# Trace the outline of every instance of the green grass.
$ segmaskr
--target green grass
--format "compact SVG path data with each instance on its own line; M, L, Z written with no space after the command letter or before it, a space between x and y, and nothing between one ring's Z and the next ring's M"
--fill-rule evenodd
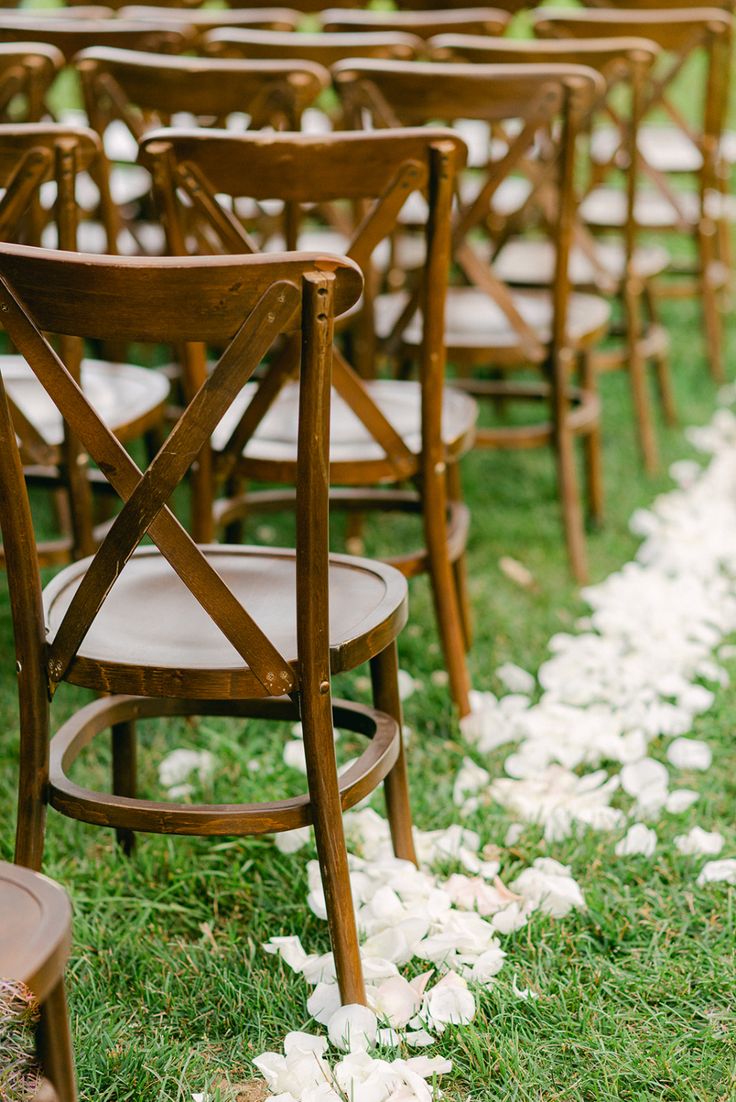
M611 836L592 833L551 846L551 855L571 865L585 892L589 909L556 922L536 913L526 928L503 941L509 957L494 989L483 994L473 1026L445 1034L439 1049L456 1063L443 1088L448 1099L481 1102L728 1102L736 1098L736 1052L734 1012L734 891L719 885L695 888L696 861L674 855L670 839L696 822L726 834L726 854L734 852L736 781L732 740L736 688L732 684L694 728L714 749L714 768L694 783L704 795L691 812L657 828L662 842L653 861L614 858ZM280 1043L288 1029L310 1027L304 983L259 947L271 935L298 933L309 950L327 949L326 928L306 909L306 852L282 856L267 838L219 841L142 837L132 859L123 859L108 832L69 822L50 812L45 870L64 884L72 898L75 920L69 987L81 1096L85 1102L173 1102L226 1080L236 1084L253 1079L251 1057ZM550 455L523 453L470 455L463 476L473 518L469 562L477 635L470 662L476 687L499 690L493 671L507 659L534 670L552 633L571 628L583 607L566 569ZM425 829L455 821L451 783L464 752L446 693L429 678L442 665L426 582L419 580L411 589L412 622L401 638L401 664L425 684L406 704L406 720L415 731L409 755L416 822ZM605 526L588 537L593 580L601 579L632 556L637 546L626 525L631 512L668 486L667 463L690 453L681 428L659 430L664 472L654 479L642 476L636 450L626 380L617 374L603 379L607 516ZM152 724L143 731L142 789L157 795L155 764L169 747L185 744L210 748L220 764L211 795L244 798L294 791L294 776L280 763L285 732L208 720L197 729L180 724L174 731ZM677 398L683 425L707 420L716 391L706 372L697 307L688 302L667 306ZM5 658L0 677L0 857L12 856L17 745L17 718L7 594L0 589L0 645ZM529 827L507 857L506 874L547 851L538 828ZM466 820L488 842L502 842L509 821L499 808L490 808ZM534 590L521 589L503 574L498 561L507 554L523 563L537 579ZM79 770L89 780L105 784L107 764L104 751ZM510 993L513 974L542 993L538 1001L521 1002ZM54 707L59 720L81 699L81 694L62 688ZM360 697L354 678L336 690ZM504 754L501 750L486 766L499 774ZM258 774L246 768L252 758L262 763Z
M723 888L695 889L694 862L670 855L666 841L691 821L720 828L733 844L732 716L736 690L722 690L717 708L696 725L715 751L715 767L704 779L706 793L692 813L661 830L661 854L652 862L613 859L611 836L591 834L553 846L553 856L571 864L587 895L588 911L556 922L536 914L527 927L504 942L510 956L494 990L483 995L475 1024L443 1038L441 1050L456 1062L446 1094L449 1099L600 1102L623 1100L727 1100L735 1097L733 1007L733 893ZM132 860L119 856L108 833L69 822L50 812L45 869L68 888L75 908L75 941L69 984L82 1099L144 1102L184 1098L220 1080L251 1080L250 1057L279 1043L289 1029L309 1026L305 985L259 948L271 934L298 932L309 949L327 948L326 928L305 909L305 853L284 857L265 839L216 841L143 837ZM534 669L552 632L570 627L582 606L568 577L560 536L551 459L542 453L470 456L465 481L474 519L470 558L477 637L471 660L476 687L498 689L493 670L507 658ZM416 732L409 751L416 820L424 828L447 825L457 816L451 801L452 781L463 752L444 690L431 684L430 673L441 666L425 583L412 586L412 621L401 642L402 663L426 686L407 701L406 719ZM154 724L143 731L143 790L156 794L155 763L168 748L183 743L211 748L220 763L214 797L237 790L242 798L293 791L294 777L280 762L285 733L206 720L199 732L184 725L171 733ZM631 556L636 546L626 527L630 512L669 484L667 478L645 479L638 468L624 377L604 379L608 523L588 540L594 579L603 577ZM688 304L669 309L678 400L684 422L703 422L713 407L714 388L705 372L697 314ZM0 681L3 856L10 856L17 738L7 597L3 590L2 641L6 672ZM529 827L510 854L509 874L546 850L538 829ZM511 555L529 567L538 582L534 592L518 588L498 569L502 555ZM493 808L467 820L488 842L502 841L508 820ZM690 452L680 430L659 431L665 462ZM509 990L513 973L542 992L537 1002L520 1003ZM81 775L105 783L105 753L84 767ZM55 704L61 717L80 694L64 689ZM263 764L256 775L245 764L254 757ZM503 753L490 766L500 772ZM343 690L361 695L353 682Z

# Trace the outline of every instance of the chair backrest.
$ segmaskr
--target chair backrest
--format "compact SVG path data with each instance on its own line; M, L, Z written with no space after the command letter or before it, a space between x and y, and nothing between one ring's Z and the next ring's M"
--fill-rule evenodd
M400 32L364 32L324 34L299 33L221 28L210 32L203 37L203 51L211 56L256 59L283 59L306 60L329 67L343 58L356 57L372 57L411 60L421 52L422 40L413 35Z
M416 10L426 10L451 11L455 9L467 9L477 6L465 0L402 0L401 9L409 11ZM494 5L512 16L525 8L534 6L531 0L498 0ZM478 7L485 6L479 3Z
M140 5L126 5L120 9L120 17L138 21L164 25L169 21L173 25L182 24L194 28L198 34L220 27L257 28L278 31L289 31L295 28L300 18L300 13L288 8L273 7L232 9L160 7Z
M567 11L552 8L537 12L532 16L535 35L546 38L607 38L629 35L644 37L656 43L662 52L660 63L652 74L642 105L642 120L654 113L664 112L674 126L680 130L702 154L701 192L717 187L719 148L726 115L729 90L733 19L730 14L717 8L695 7L664 12L656 9ZM706 77L697 83L703 89L699 111L697 93L687 113L683 111L672 94L677 78L691 59L698 54L705 54ZM653 168L644 164L643 168L677 211L679 206L675 192Z
M16 116L21 97L25 102L25 109L22 113L24 121L38 121L46 112L45 95L64 64L63 54L55 47L47 44L18 42L0 44L0 122L10 121L9 113L11 108Z
M483 35L502 35L511 18L508 12L497 8L471 7L445 10L389 11L328 9L320 14L320 22L324 32L353 32L358 31L389 32L404 32L426 39L437 35L449 33Z
M58 248L76 251L80 213L76 198L77 178L80 172L90 171L99 182L108 172L100 138L90 129L50 123L0 125L0 241L37 245L51 220L55 228ZM7 383L8 400L17 434L22 462L39 473L43 483L45 471L58 468L61 477L52 479L57 489L63 484L67 494L70 527L69 534L44 541L38 548L43 565L53 565L88 554L95 544L86 455L65 423L59 442L48 438L15 400L15 384L20 387L18 397L22 404L26 384L22 373L15 381ZM82 351L80 344L65 337L60 340L60 351L73 378L80 382ZM114 224L109 212L103 208L103 220L108 245L113 238ZM52 189L51 204L43 191L46 187Z
M151 169L173 252L187 250L185 209L176 197L185 194L197 213L213 227L225 249L241 251L257 246L234 216L215 196L282 201L293 226L295 208L308 207L310 215L327 207L346 234L345 254L362 267L369 290L378 282L370 263L376 247L396 230L400 212L409 196L416 193L429 195L425 234L425 262L387 344L394 348L418 308L425 320L419 364L423 412L422 463L435 463L441 453L441 401L444 373L443 318L449 256L451 204L455 171L465 160L465 144L452 132L430 128L384 132L319 135L271 135L172 130L149 134L141 145L141 160ZM360 375L342 353L335 352L332 385L385 454L387 467L396 479L416 472L417 460L371 397ZM232 436L225 459L226 466L237 458L295 369L288 355L273 363L250 407L244 434Z
M491 260L509 237L534 219L548 233L555 251L553 347L562 348L566 339L569 255L575 211L574 176L578 134L590 108L605 86L601 76L585 66L556 64L494 65L361 61L340 63L333 68L333 81L355 125L397 126L439 120L451 124L461 120L479 120L489 123L499 151L489 150L488 162L470 199L459 199L453 234L453 257L469 282L482 290L503 311L516 334L520 360L542 362L549 352L515 309L507 289L494 274L486 258L480 255L472 237L479 231L491 237ZM525 196L510 216L493 210L498 188L521 173Z
M359 269L350 260L305 254L195 258L105 258L2 244L0 248L0 311L6 331L100 470L125 503L92 559L50 645L44 645L32 523L12 418L0 386L0 517L13 611L19 672L29 694L52 693L62 676L73 681L77 651L119 573L147 533L178 576L249 667L254 695L282 695L329 676L327 575L328 441L331 342L334 316L354 306L363 287ZM265 634L170 511L166 502L243 386L282 333L301 333L301 372L296 570L298 674ZM96 413L44 336L45 332L112 341L169 343L198 341L227 346L209 378L187 406L163 447L144 474ZM208 691L214 699L223 693L217 678ZM182 683L181 696L191 695L191 687Z
M580 121L592 135L598 125L613 130L613 140L608 142L605 157L597 157L587 165L587 178L584 184L578 183L578 200L609 177L623 171L627 196L626 221L623 234L628 264L633 261L637 235L634 213L640 166L638 143L639 124L649 79L660 49L648 39L628 37L601 39L527 40L454 35L441 35L428 42L429 55L441 61L462 61L486 64L583 64L599 72L604 81L600 96L591 101L588 119ZM590 234L581 219L575 218L575 235L578 246L583 249L599 279L601 289L606 289L611 278L597 260L597 252Z
M0 12L0 43L42 42L55 46L69 63L78 52L93 46L104 46L169 53L179 53L192 41L185 28L168 25L156 27L150 23L111 18L81 19L74 17L46 16L44 9L29 13L12 13Z
M109 49L85 50L77 59L87 113L92 126L102 135L113 118L122 120L137 140L154 125L166 124L175 113L187 113L204 120L221 120L236 112L250 116L250 127L275 126L281 129L298 129L302 112L330 82L327 70L310 62L266 61L184 57L153 57L144 53Z

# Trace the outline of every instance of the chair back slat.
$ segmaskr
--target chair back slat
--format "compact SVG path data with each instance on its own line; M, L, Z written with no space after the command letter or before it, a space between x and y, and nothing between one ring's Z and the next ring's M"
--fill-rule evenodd
M105 18L84 20L73 18L47 17L42 9L31 14L26 12L26 18L10 17L0 11L0 43L47 43L59 50L67 62L71 61L77 53L93 46L108 46L112 48L133 49L167 53L178 53L190 44L193 36L183 27L175 27L170 24L163 27L155 27L149 22Z
M320 14L321 27L325 32L340 33L355 31L393 32L402 31L425 39L448 33L485 35L501 35L510 21L509 12L496 8L469 7L454 10L394 11L328 9Z

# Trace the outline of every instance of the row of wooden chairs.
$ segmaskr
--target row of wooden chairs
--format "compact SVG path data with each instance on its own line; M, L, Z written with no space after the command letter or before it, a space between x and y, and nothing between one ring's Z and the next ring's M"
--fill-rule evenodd
M606 179L607 162L636 165L643 104L624 118L612 89L625 80L644 99L658 54L650 38L580 45L586 67L568 46L434 36L434 64L343 57L331 67L351 131L323 136L259 133L257 127L293 125L327 83L315 62L277 62L151 57L92 47L79 60L92 132L45 124L0 130L0 237L37 242L48 229L39 190L54 184L57 253L23 245L0 245L0 313L18 354L0 370L0 517L16 639L21 707L21 771L17 861L36 868L41 863L47 803L73 818L113 827L128 850L136 831L247 835L314 824L342 999L362 1002L364 995L340 813L384 781L395 853L414 861L396 668L396 638L406 618L406 575L429 568L455 699L464 711L468 686L463 654L470 635L462 555L468 522L459 491L458 460L473 440L476 397L502 402L515 395L504 375L521 364L537 364L547 388L530 391L550 403L551 417L535 438L555 443L571 557L584 555L572 446L576 434L586 438L593 514L600 509L599 413L591 355L609 320L596 264L634 317L645 299L631 209L638 196L629 172L623 246L606 268L577 211L576 150L595 112L606 111L622 138L598 151L589 195ZM310 795L279 803L196 807L146 801L136 795L136 720L203 713L303 721ZM82 172L96 181L111 242L118 232L101 141L113 117L132 125L165 231L168 258L101 258L74 254L79 226L76 185ZM126 437L158 426L166 397L161 375L126 366L125 386L135 391L136 371L159 382L136 419L104 417L85 382L84 339L104 349L145 341L177 350L185 409L143 474L123 447ZM26 485L81 471L89 461L125 504L114 518L50 555L75 560L41 592ZM345 481L352 489L331 498L353 512L402 508L422 514L426 550L388 565L328 554L327 520L330 483ZM285 494L242 495L242 480L295 484L296 551L194 543L166 504L192 467L196 536L208 539L214 524L234 526L244 509L281 507ZM59 971L68 937L68 911L55 899L54 967L32 989L45 1002L41 1040L54 1036L46 1067L61 1102L75 1098ZM217 121L241 108L207 96L209 66L217 76L258 73L249 133L150 127L182 110ZM94 739L112 731L113 795L91 792L69 779L74 760ZM49 747L49 699L63 680L107 694L69 719ZM434 119L482 123L494 141L492 155L468 174L465 147L454 131L426 127ZM331 677L370 661L373 708L331 700ZM369 748L342 778L334 767L333 724L369 737ZM365 379L349 360L369 366L378 354L418 368L419 382ZM23 409L29 382L52 399L56 451ZM642 385L640 364L657 336L626 319L634 395ZM442 391L444 344L462 375L457 393ZM12 872L0 901L44 892ZM72 515L91 517L83 478L69 492ZM710 134L691 133L704 162L717 163ZM313 253L275 254L274 244L303 246L311 233L318 243ZM451 254L464 274L464 286L445 287ZM567 273L586 262L593 268L571 293ZM501 367L504 378L477 380L475 366ZM206 346L221 351L215 368L206 365ZM525 288L524 270L548 271ZM39 66L56 60L41 46ZM298 95L314 76L314 94ZM582 327L572 328L576 300Z

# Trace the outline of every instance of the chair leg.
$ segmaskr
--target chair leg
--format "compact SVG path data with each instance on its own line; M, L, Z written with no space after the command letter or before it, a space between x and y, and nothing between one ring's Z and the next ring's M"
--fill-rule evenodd
M445 464L440 465L425 475L424 484L423 518L425 538L436 618L452 695L461 718L470 713L469 693L471 687L465 652L465 640L459 601L447 546L447 493Z
M656 352L653 357L658 392L662 415L667 425L676 425L678 420L671 375L668 346ZM645 281L643 289L643 295L649 325L661 328L662 324L656 292L651 283Z
M366 998L349 873L333 738L332 713L330 693L302 693L301 714L313 824L340 994L343 1004L366 1003Z
M137 775L136 758L137 747L135 725L134 721L126 721L112 726L112 788L115 795L134 797L136 793L136 779ZM130 855L135 845L135 832L124 828L115 828L116 841L126 855Z
M641 330L639 310L641 292L639 286L630 284L624 288L623 298L626 321L626 356L639 444L645 469L650 474L655 473L658 467L658 457L657 446L652 419L646 372L646 365L641 353Z
M718 289L713 285L712 271L716 261L715 254L715 244L716 230L712 224L699 227L698 242L701 276L701 294L706 344L710 373L714 381L722 385L726 380L723 359L723 324L718 297Z
M37 1036L37 1046L43 1072L55 1089L59 1102L77 1102L76 1079L66 996L62 979L51 992L41 1007L41 1013Z
M571 572L576 582L583 585L588 579L588 571L583 519L575 460L573 434L569 427L567 387L569 371L564 370L564 364L553 365L551 384L552 413L554 429L554 445L564 532ZM560 353L557 358L561 362L563 357Z
M418 864L414 843L406 761L402 734L402 711L398 683L398 664L397 647L395 641L372 659L370 665L375 707L393 717L399 725L400 739L399 757L384 782L384 790L394 853L398 857Z
M465 548L462 553L452 564L453 574L466 652L471 649L473 637L473 630L471 604L469 595L467 571L467 562ZM448 466L447 473L447 490L450 501L458 502L462 501L462 488L458 463L453 463Z
M592 523L597 526L602 524L604 515L604 496L602 450L602 437L600 424L596 424L584 438L585 468L587 487L589 516ZM593 354L586 352L581 354L581 379L583 390L596 393L597 389L597 374Z

